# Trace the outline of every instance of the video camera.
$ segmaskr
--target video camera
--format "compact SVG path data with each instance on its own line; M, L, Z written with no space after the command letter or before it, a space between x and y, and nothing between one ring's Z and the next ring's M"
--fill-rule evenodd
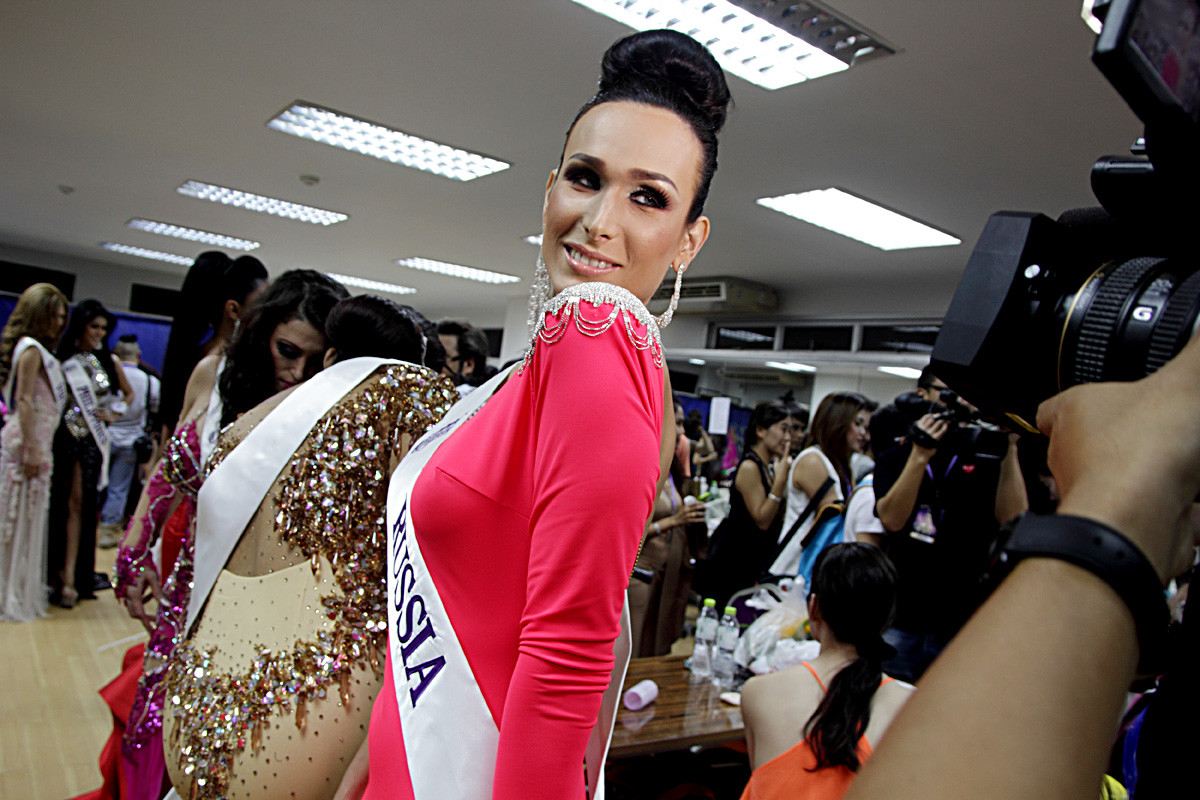
M907 393L899 396L889 405L879 410L876 414L893 414L898 418L891 423L897 434L890 443L898 442L900 430L905 440L924 447L937 449L945 453L971 455L981 458L1004 458L1008 449L1008 434L983 420L978 410L967 405L952 391L942 390L939 402L929 402L915 393ZM917 421L926 414L932 414L948 423L949 427L940 440L936 440L917 426ZM875 419L872 420L874 440Z
M971 256L942 325L931 358L932 372L994 419L1006 419L1014 429L1035 430L1036 409L1043 400L1076 384L1109 380L1133 381L1153 372L1175 356L1195 333L1200 305L1200 269L1192 236L1200 206L1194 200L1200 175L1200 10L1197 0L1112 0L1093 9L1104 21L1092 60L1146 126L1131 156L1103 156L1092 169L1092 190L1103 208L1069 210L1056 221L1038 213L1000 212L990 218Z

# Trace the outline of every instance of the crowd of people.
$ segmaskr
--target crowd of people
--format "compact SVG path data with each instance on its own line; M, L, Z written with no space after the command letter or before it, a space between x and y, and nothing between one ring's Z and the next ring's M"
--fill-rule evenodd
M605 53L598 90L573 119L543 197L543 239L530 301L531 337L524 360L499 372L487 364L487 336L461 320L432 323L412 308L370 295L354 297L324 273L293 269L272 278L258 259L201 253L185 278L160 381L142 368L136 340L109 347L115 317L94 299L71 305L55 287L38 283L22 293L0 339L0 380L10 412L0 435L0 619L23 622L96 596L95 549L118 534L114 594L148 632L104 695L116 721L99 798L556 798L597 796L616 708L609 686L631 656L665 655L683 631L689 599L718 599L782 577L809 575L808 618L821 654L809 663L747 681L742 700L752 777L743 797L886 797L901 791L924 797L1094 796L1138 655L1161 670L1157 613L1162 587L1195 561L1188 511L1200 485L1200 344L1135 388L1101 385L1072 390L1041 409L1063 516L1026 517L1008 540L1010 577L989 598L979 587L1002 528L1029 507L1015 436L980 426L932 373L885 407L853 391L824 396L811 416L798 404L770 400L753 408L737 465L726 475L705 424L674 400L659 333L675 310L653 318L645 306L669 272L681 277L709 237L704 207L730 98L723 71L701 43L669 30L623 37ZM730 511L709 539L701 488L728 479ZM1137 391L1143 408L1176 424L1138 427L1113 413ZM1170 740L1182 700L1145 718L1154 741ZM846 505L839 541L813 543L829 504ZM1053 536L1084 531L1107 550L1083 557ZM615 432L602 443L579 433L580 408ZM1187 681L1175 678L1173 696L1189 698ZM1134 567L1115 572L1108 551ZM1086 690L1071 684L1088 667Z

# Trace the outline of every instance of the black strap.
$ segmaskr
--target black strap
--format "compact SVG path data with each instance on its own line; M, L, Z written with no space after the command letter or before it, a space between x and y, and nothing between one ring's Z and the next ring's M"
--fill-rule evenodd
M797 518L778 544L768 563L773 564L781 554L800 527L817 509L821 500L833 485L835 480L829 476L823 483L820 488L811 499L801 515ZM802 547L806 546L811 542L812 530L802 543Z

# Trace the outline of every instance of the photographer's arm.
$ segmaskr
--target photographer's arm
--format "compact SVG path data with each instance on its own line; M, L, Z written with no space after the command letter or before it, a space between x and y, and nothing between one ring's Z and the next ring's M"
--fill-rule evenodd
M921 447L914 443L904 467L894 483L882 497L877 497L875 510L886 531L894 533L902 531L905 527L913 512L926 468L936 451L935 448ZM947 430L947 422L927 414L918 421L916 425L936 440L940 440Z
M1017 435L1010 435L1008 452L1002 462L995 505L995 518L998 524L1003 525L1029 509L1028 498L1018 459Z
M1101 578L1060 560L1030 558L1023 560L922 678L921 688L896 720L846 796L847 800L870 798L977 798L1056 797L1095 800L1120 709L1138 657L1133 617L1122 599ZM1038 425L1051 436L1049 463L1063 490L1062 512L1092 518L1119 530L1145 554L1163 580L1188 566L1193 539L1187 516L1200 484L1200 349L1195 341L1157 374L1134 384L1094 384L1073 389L1043 404Z

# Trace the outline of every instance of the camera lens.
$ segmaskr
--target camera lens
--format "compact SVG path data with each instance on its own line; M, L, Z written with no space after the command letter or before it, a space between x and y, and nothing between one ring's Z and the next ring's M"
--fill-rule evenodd
M1066 313L1060 345L1058 365L1059 388L1064 389L1077 384L1109 380L1136 380L1155 371L1173 357L1193 335L1200 307L1200 275L1195 266L1173 259L1140 257L1106 263L1092 274L1072 297L1066 299Z

